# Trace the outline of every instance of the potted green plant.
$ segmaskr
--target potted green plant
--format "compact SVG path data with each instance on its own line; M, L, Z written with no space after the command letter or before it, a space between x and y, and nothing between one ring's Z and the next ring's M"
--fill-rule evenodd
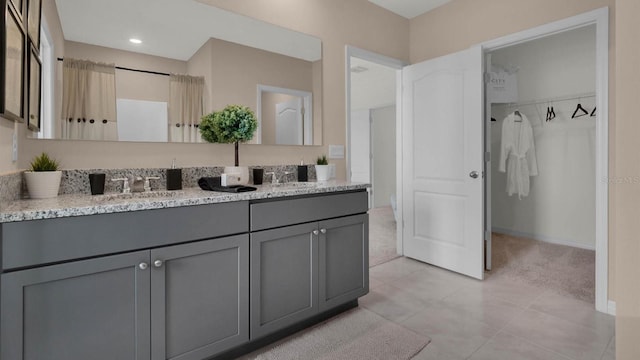
M329 177L329 168L328 161L326 157L326 155L323 155L319 157L318 156L315 167L316 171L316 177L318 182L320 182L327 181Z
M228 174L235 174L241 177L241 183L245 184L249 181L248 166L239 167L239 143L251 140L257 127L257 121L254 113L248 107L240 105L229 105L222 110L203 116L199 126L200 132L204 140L211 143L234 143L235 149L235 167L226 166L224 172Z
M60 166L58 161L48 156L48 154L43 152L43 153L35 157L30 164L30 169L24 172L24 174L30 198L35 199L53 198L58 195L62 172L59 169Z

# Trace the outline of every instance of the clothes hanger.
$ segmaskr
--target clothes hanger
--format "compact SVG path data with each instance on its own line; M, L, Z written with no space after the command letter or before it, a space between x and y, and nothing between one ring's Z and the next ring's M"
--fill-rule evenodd
M551 106L548 106L547 109L546 121L548 122L554 119L555 119L556 116L554 108L551 104Z
M580 102L579 102L572 116L572 119L575 118L584 116L589 114L589 112L583 108ZM579 110L582 113L578 114Z
M595 117L596 115L596 107L594 107L594 108L590 115L591 117Z
M522 116L519 110L520 109L516 109L514 112L515 119L513 120L516 122L522 122Z

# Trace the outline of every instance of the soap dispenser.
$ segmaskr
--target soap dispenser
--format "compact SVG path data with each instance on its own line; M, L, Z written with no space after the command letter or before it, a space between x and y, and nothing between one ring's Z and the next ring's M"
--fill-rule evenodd
M176 162L173 158L171 169L166 169L166 190L178 190L182 189L182 169L176 167Z

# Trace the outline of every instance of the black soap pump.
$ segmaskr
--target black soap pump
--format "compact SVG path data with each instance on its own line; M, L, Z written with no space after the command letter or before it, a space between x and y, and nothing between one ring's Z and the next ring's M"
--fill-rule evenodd
M166 169L166 186L167 190L178 190L182 189L182 169L176 167L176 161L177 160L173 159L171 169Z
M302 158L300 164L297 168L297 172L298 182L307 182L308 180L308 166L304 164L303 160Z

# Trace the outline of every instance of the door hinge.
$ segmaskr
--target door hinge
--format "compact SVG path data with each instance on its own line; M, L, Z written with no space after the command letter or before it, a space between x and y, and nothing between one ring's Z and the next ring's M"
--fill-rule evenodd
M491 74L487 72L484 72L483 77L484 75L484 83L487 84L490 82L491 78Z

